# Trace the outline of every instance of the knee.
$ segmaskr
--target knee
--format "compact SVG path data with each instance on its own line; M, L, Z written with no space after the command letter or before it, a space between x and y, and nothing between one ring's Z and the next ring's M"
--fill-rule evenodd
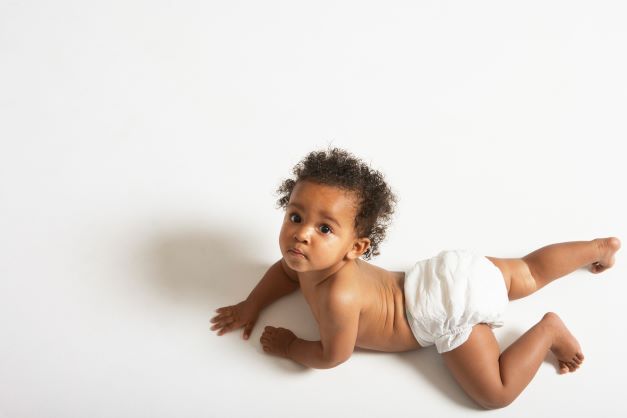
M494 392L487 394L483 394L474 400L485 409L489 410L503 408L509 405L514 401L514 397L509 395L504 391Z

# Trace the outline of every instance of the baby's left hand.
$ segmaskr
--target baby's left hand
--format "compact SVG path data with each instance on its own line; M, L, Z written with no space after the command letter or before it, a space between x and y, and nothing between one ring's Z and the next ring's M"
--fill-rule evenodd
M265 352L287 358L287 349L291 342L297 338L295 334L291 331L282 327L277 328L270 326L266 326L260 340L263 346Z

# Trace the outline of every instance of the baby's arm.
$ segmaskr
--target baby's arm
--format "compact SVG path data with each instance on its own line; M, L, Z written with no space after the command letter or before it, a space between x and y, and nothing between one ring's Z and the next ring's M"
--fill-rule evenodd
M353 352L357 337L360 313L360 304L355 293L349 291L335 290L321 298L319 326L321 341L309 341L298 338L294 339L288 347L287 357L306 366L314 368L332 368L346 361Z
M251 303L260 311L278 299L297 290L300 286L296 273L288 267L283 258L282 258L269 269L257 285L246 299Z
M211 319L211 323L216 323L210 328L213 330L218 330L218 336L243 326L245 327L243 338L247 339L252 331L258 317L260 311L278 299L297 290L300 285L296 273L288 267L282 258L273 265L268 270L257 285L251 292L247 299L235 305L223 307L216 310L218 314Z

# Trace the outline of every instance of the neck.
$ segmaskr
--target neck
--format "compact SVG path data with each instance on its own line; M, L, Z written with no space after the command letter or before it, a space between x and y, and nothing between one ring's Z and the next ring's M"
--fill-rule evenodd
M344 269L349 268L355 265L355 260L343 260L323 270L310 271L306 272L298 272L299 281L301 285L305 284L313 286L317 286L326 282L334 277L339 271Z

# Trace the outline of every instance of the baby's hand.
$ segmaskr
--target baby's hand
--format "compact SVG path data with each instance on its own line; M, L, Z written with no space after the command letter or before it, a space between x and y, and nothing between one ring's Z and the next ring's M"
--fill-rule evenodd
M211 322L216 324L211 327L211 330L221 329L220 330L217 335L221 335L227 332L244 326L243 338L248 339L253 328L258 318L259 314L259 309L249 302L245 300L235 305L219 308L215 311L219 314L211 318Z
M263 346L264 351L283 357L288 357L287 352L289 345L298 337L291 331L282 327L277 328L270 326L266 326L263 334L260 340Z

